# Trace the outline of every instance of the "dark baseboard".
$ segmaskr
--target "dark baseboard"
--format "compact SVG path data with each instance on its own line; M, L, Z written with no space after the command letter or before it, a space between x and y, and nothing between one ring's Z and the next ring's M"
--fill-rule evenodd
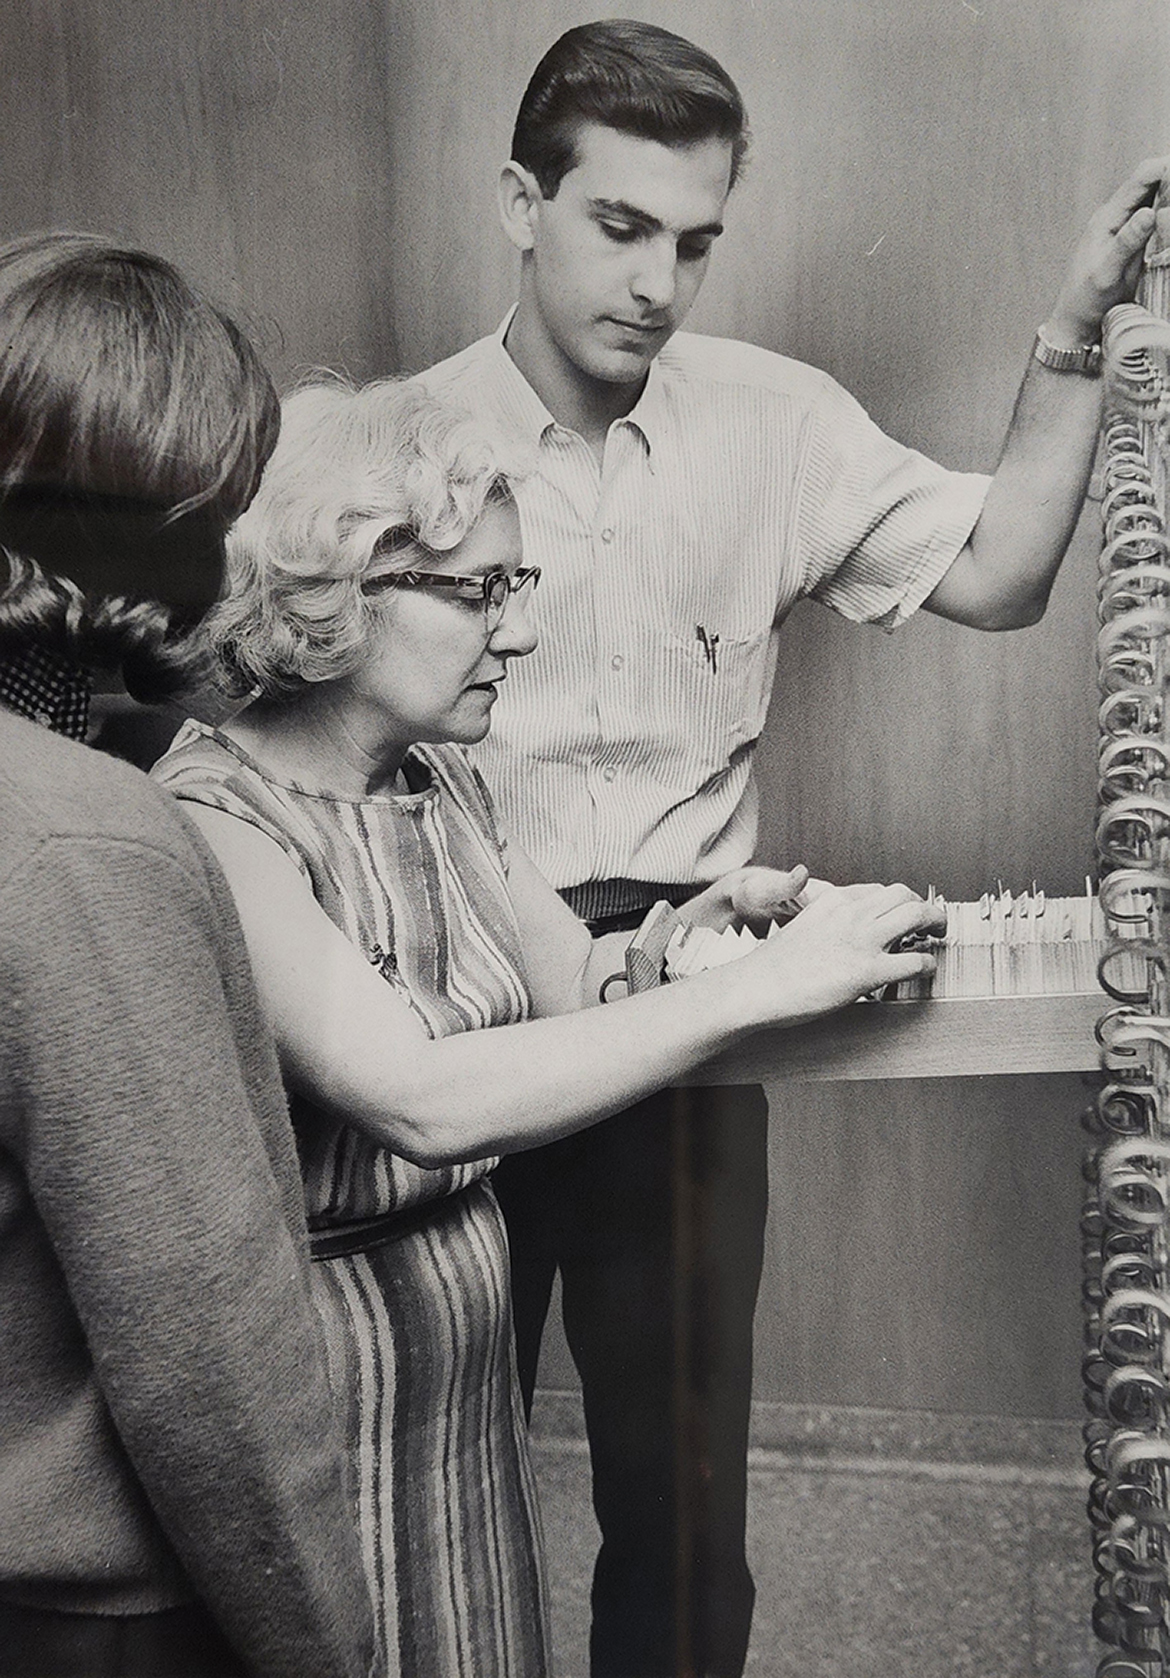
M752 1469L814 1468L854 1472L923 1474L932 1477L993 1479L1075 1486L1087 1484L1079 1421L760 1402L753 1403L750 1441ZM579 1393L543 1389L537 1392L532 1423L533 1438L541 1447L585 1450L584 1421Z

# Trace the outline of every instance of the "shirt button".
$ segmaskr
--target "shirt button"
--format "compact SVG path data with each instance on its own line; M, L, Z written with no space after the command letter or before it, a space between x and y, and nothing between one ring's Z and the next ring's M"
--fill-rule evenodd
M616 671L622 669L625 661L623 655L619 654L612 655L611 662L611 668Z
M612 782L616 777L617 771L615 767L611 765L604 768L603 773L603 779L608 782Z
M604 544L611 544L614 538L614 530L610 527L605 527L600 533L601 539Z

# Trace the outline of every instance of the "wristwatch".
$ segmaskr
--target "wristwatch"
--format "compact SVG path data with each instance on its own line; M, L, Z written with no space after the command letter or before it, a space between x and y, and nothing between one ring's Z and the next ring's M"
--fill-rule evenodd
M1074 372L1090 377L1098 377L1101 371L1101 348L1099 343L1088 344L1073 348L1058 347L1049 341L1042 327L1038 329L1032 353L1035 359L1049 369L1059 372Z

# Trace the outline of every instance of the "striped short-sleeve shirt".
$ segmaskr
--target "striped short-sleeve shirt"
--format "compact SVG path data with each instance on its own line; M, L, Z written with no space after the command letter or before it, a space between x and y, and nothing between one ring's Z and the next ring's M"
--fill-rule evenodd
M541 641L533 655L514 662L493 714L492 732L473 753L507 824L553 884L563 889L591 881L706 882L750 859L758 830L751 754L763 726L776 665L778 628L797 599L810 594L850 619L893 628L919 607L951 565L978 519L989 479L947 470L886 436L842 386L814 368L744 343L678 333L653 363L640 401L608 432L602 468L581 436L557 424L503 347L507 320L499 331L419 376L425 386L486 422L521 473L516 482L526 562L544 571L532 610Z

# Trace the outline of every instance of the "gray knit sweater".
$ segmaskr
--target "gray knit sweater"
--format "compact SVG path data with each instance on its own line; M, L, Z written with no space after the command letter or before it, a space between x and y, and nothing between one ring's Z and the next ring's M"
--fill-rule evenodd
M134 1615L201 1597L256 1675L291 1678L362 1675L372 1670L371 1619L309 1283L299 1176L274 1053L258 1007L234 910L214 860L168 796L135 771L0 710L0 1599L69 1611Z

